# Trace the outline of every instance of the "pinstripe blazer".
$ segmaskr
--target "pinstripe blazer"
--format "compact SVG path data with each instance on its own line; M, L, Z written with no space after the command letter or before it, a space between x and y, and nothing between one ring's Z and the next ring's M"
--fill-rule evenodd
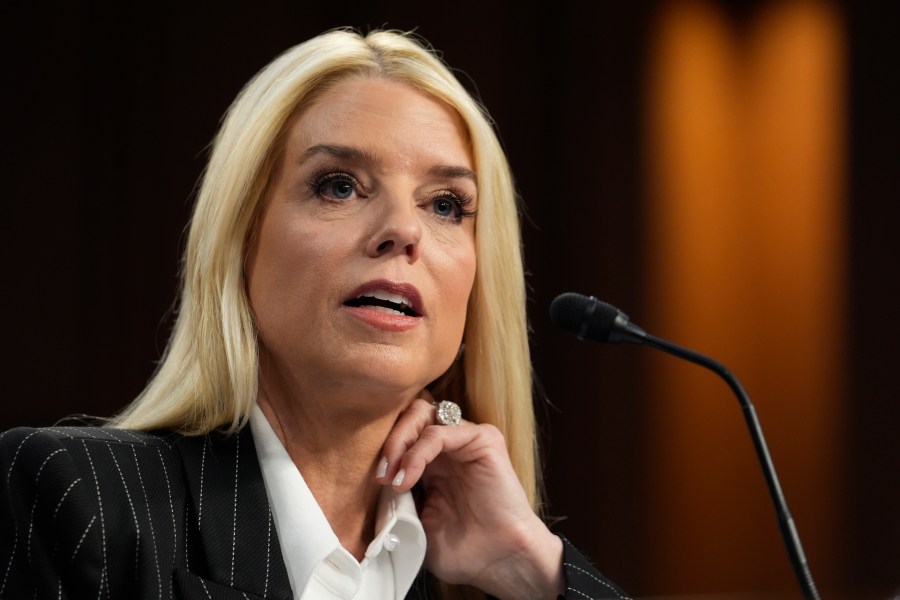
M234 436L185 437L171 432L141 432L89 427L58 427L37 429L17 428L0 435L0 599L38 598L255 600L261 598L290 600L292 595L249 426ZM566 598L624 598L623 594L597 571L565 540ZM437 598L424 570L408 593L407 600Z

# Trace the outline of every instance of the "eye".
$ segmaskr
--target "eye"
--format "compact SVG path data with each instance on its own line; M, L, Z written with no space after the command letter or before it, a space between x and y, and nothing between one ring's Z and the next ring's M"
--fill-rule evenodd
M329 171L322 173L317 173L310 181L309 186L313 193L322 198L331 201L342 202L351 198L354 194L362 195L361 190L362 187L356 179L351 175L347 173L339 171Z
M326 184L325 191L330 191L332 196L338 199L348 199L353 192L353 187L351 183L347 181L334 179Z
M474 203L474 199L466 194L462 194L449 190L441 192L431 200L430 209L440 218L455 224L461 223L463 219L475 216L475 211L469 209Z
M460 209L457 198L443 196L435 199L433 205L434 212L440 216L447 217L456 216Z

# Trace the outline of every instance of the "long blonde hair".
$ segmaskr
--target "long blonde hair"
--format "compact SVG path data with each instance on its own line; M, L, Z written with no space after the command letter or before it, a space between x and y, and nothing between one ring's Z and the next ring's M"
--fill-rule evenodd
M258 392L258 360L256 331L245 289L244 264L248 240L289 119L337 81L353 75L371 75L403 82L454 107L467 126L478 180L479 207L476 228L477 272L468 307L464 356L440 382L465 393L461 400L468 420L496 425L504 434L512 463L534 507L538 508L538 475L519 220L514 187L509 167L486 111L466 91L437 55L408 32L374 31L364 36L345 29L330 31L289 49L258 73L243 89L228 110L212 150L193 213L183 267L182 296L174 330L159 367L143 392L111 422L114 427L140 429L170 428L188 435L201 435L216 429L233 432L245 425Z

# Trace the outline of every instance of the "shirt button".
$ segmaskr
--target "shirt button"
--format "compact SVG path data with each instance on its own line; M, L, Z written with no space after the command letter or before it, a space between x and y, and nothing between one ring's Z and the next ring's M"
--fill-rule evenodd
M400 545L400 540L398 536L390 532L386 537L384 541L384 547L389 551L393 551Z

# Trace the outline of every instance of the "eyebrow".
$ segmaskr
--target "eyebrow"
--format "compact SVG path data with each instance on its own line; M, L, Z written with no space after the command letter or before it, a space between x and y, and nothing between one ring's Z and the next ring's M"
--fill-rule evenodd
M438 165L429 169L429 174L449 179L464 178L469 179L475 183L477 183L477 177L474 171L466 167L442 165Z
M298 162L302 163L318 154L327 154L342 159L371 165L379 162L376 156L366 150L351 146L327 144L317 144L304 151ZM428 170L429 175L447 179L466 178L477 184L477 177L475 172L467 167L446 165L435 165Z
M301 155L298 162L302 163L313 156L324 153L338 158L373 164L377 162L376 157L365 150L350 146L346 146L326 144L319 144L310 147Z

